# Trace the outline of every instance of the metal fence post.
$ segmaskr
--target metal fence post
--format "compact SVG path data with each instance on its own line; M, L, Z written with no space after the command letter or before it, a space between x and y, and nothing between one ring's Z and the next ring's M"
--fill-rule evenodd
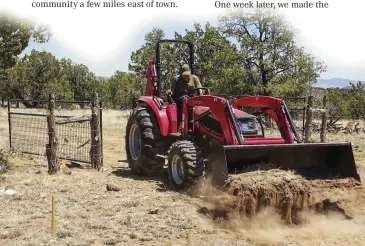
M321 127L320 138L320 142L324 143L325 142L326 142L327 123L327 97L326 93L323 97L323 111L321 117Z
M11 113L10 100L9 98L7 102L8 112L8 117L9 133L9 145L11 151L12 149L12 132L11 117Z
M305 133L305 126L306 110L306 98L301 98L303 99L303 103L302 114L303 115L302 120L302 139L304 139Z
M305 129L304 138L304 142L307 143L310 141L312 132L312 122L313 108L312 110L313 104L313 96L308 96L307 102L306 105L306 116Z
M99 108L100 112L99 116L100 122L100 134L101 142L100 140L101 148L101 166L103 166L103 122L102 124L103 120L103 107L102 100L100 100L100 110Z

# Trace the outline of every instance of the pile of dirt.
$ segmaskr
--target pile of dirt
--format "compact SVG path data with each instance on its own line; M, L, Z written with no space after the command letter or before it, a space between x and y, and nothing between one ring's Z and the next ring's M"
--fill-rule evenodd
M286 224L300 224L304 218L300 215L307 211L314 211L320 213L326 213L333 211L341 213L347 218L351 218L341 206L336 202L335 198L339 191L358 188L362 187L360 182L352 178L325 180L308 180L292 171L286 171L278 169L263 170L248 172L233 175L228 178L224 193L202 196L203 199L214 206L206 206L201 208L199 212L210 215L214 220L219 219L227 219L231 216L243 215L250 218L254 216L261 211L268 209L275 213L279 214Z

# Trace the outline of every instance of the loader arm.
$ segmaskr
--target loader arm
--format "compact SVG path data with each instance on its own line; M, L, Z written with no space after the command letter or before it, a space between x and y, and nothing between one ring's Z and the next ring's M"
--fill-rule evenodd
M194 124L189 123L192 119L193 121L191 112L193 112L193 108L198 106L207 107L218 121L220 122L223 132L225 144L230 145L238 145L243 144L243 140L238 132L236 122L235 124L231 106L228 100L223 98L209 95L202 95L189 98L184 101L183 108L183 123L184 133L186 134L190 131L194 131Z
M265 96L249 96L232 101L232 106L238 109L242 107L254 107L267 108L263 111L266 113L274 120L278 127L283 139L285 140L285 143L289 144L294 143L294 139L292 133L292 128L285 111L283 109L284 104L283 100L277 98Z

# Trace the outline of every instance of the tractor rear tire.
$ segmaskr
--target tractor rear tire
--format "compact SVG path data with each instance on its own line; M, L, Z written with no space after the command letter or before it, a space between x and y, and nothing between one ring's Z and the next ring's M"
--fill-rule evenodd
M163 167L165 163L165 160L159 157L154 154L157 145L162 139L159 128L158 123L152 110L145 108L134 109L128 121L126 129L125 145L129 167L134 174L141 175L150 175L160 171Z
M184 189L189 188L193 186L194 182L204 175L204 159L203 154L201 149L190 141L184 140L182 141L178 141L173 143L168 152L168 172L170 181L172 185L175 190L180 190Z

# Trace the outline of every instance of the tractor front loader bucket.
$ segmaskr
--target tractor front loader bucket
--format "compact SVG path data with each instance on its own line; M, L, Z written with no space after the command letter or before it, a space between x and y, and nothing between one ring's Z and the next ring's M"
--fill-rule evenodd
M360 177L357 171L354 159L351 143L343 142L345 143L314 143L306 144L302 143L298 144L257 145L250 145L226 146L218 145L214 146L208 161L212 171L213 181L218 186L223 185L228 175L240 172L255 164L260 164L264 163L272 165L283 170L292 170L309 180L314 179L353 178L361 182Z

